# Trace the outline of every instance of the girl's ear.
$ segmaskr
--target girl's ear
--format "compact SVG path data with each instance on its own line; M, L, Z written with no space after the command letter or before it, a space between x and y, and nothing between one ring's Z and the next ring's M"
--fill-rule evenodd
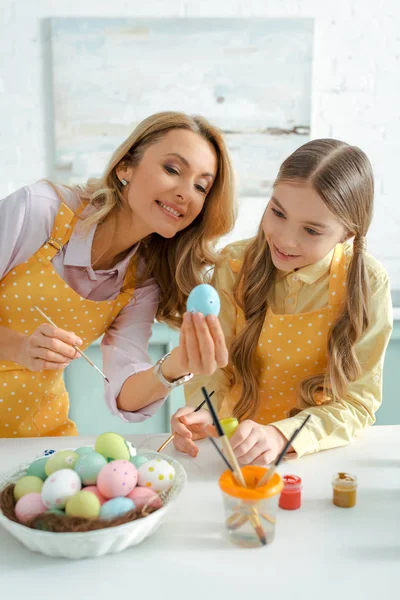
M346 232L343 236L341 240L341 243L343 243L347 241L353 237L354 237L354 233L348 232Z

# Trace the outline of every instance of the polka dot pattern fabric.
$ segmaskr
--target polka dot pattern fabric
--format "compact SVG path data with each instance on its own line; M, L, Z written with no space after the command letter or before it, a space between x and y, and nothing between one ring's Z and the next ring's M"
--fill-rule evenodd
M327 363L327 342L330 329L339 316L343 306L347 266L342 244L338 244L333 255L330 273L329 294L329 305L325 308L307 313L293 314L275 314L268 308L256 352L256 360L259 370L260 408L253 420L266 425L287 418L291 410L296 407L297 392L301 383L305 378L326 372ZM220 413L222 417L232 415L234 406L241 396L241 386L235 386L223 402ZM243 312L238 309L237 331L241 330L245 324Z
M83 298L65 283L52 267L52 260L62 245L68 241L78 217L63 202L55 219L51 237L31 258L8 273L0 282L0 325L30 336L45 319L33 308L37 306L61 328L73 332L83 340L82 350L86 349L91 343L106 331L121 310L131 300L134 290L136 267L136 258L132 260L126 275L122 292L113 301L93 301ZM0 437L24 437L77 435L76 425L68 418L69 402L63 379L63 370L32 372L13 362L0 360Z

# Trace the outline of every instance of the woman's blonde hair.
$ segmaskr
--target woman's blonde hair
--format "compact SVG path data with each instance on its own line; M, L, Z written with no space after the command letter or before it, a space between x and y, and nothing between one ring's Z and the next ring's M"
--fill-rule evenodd
M361 368L354 351L354 345L368 326L368 304L369 296L364 258L365 238L372 218L374 187L372 168L367 156L358 148L333 139L321 139L308 142L299 148L286 159L280 169L274 185L281 183L309 183L324 202L330 211L338 217L346 229L350 237L354 237L352 257L348 268L346 287L347 291L343 311L330 330L328 340L328 364L326 372L302 380L298 394L298 408L293 410L292 415L304 407L343 398L349 383L359 376ZM261 223L257 234L246 250L244 261L234 291L236 301L243 311L246 321L244 328L234 337L231 348L232 377L235 383L242 383L242 393L234 409L234 415L240 419L254 417L259 407L259 376L255 359L256 349L266 315L267 305L266 299L275 275L275 269Z
M96 211L83 220L84 227L88 228L103 221L114 210L123 205L124 201L122 193L123 187L117 176L116 170L119 165L134 167L138 165L145 151L149 146L158 142L169 130L182 129L198 134L213 146L217 157L217 173L200 214L188 227L180 231L172 239L166 239L155 232L142 241L138 253L144 260L144 269L141 273L139 284L150 277L154 277L160 288L160 298L156 318L176 327L181 323L188 295L193 287L202 282L207 268L216 262L215 244L220 237L228 233L233 227L236 215L233 171L222 133L201 116L191 116L177 112L160 112L149 117L142 121L114 153L102 177L97 179L89 179L85 185L78 188L79 198L96 206Z

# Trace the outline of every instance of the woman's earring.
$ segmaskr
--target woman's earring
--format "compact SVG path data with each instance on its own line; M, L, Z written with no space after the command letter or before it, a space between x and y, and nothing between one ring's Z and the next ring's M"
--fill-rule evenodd
M128 182L124 179L122 179L120 180L121 184L125 187L126 186Z

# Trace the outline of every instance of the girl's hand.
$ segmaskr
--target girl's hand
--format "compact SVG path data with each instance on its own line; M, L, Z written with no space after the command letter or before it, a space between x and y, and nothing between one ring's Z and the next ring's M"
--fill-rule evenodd
M175 448L181 452L186 453L194 457L198 455L198 447L193 441L201 439L207 437L206 427L212 423L212 419L210 413L204 409L200 409L197 413L193 407L186 406L178 410L171 418L171 429L175 436L173 441Z
M31 371L52 370L57 370L64 369L78 355L73 345L82 345L82 340L73 333L58 328L44 322L29 336L25 336L22 340L15 362Z
M261 465L267 465L275 461L277 457L287 443L287 439L283 435L277 428L271 425L265 426L259 424L251 420L246 420L241 423L236 431L230 439L231 444L235 454L240 464L248 464L255 463Z

